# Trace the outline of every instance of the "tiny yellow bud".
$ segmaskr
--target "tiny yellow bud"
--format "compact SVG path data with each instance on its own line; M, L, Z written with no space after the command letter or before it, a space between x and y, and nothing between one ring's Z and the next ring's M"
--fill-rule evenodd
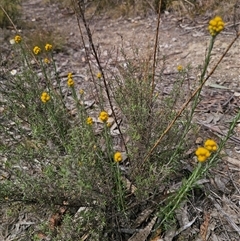
M17 35L14 37L14 40L16 44L20 43L22 39L21 36Z
M120 152L116 152L114 155L114 160L115 162L119 162L122 161L122 154Z
M74 85L74 80L71 78L69 78L67 82L68 87L73 87Z
M217 143L213 140L209 139L205 141L207 142L204 143L204 147L209 151L216 151L218 148Z
M44 103L48 102L50 100L50 96L47 92L43 92L41 95L41 101Z
M49 64L50 62L51 61L47 58L44 58L44 63Z
M45 50L47 51L51 51L52 49L52 45L47 43L45 46Z
M109 117L108 113L105 111L101 111L99 115L99 119L104 122L108 122L107 121Z
M97 78L99 79L102 78L102 75L99 71L97 74Z
M73 77L73 75L70 71L68 74L68 79Z
M177 68L177 69L180 73L183 69L183 66L182 65L178 65Z
M36 55L40 54L41 50L38 46L35 46L33 49L33 53Z
M209 149L208 151L207 149L203 147L199 147L196 151L195 153L197 157L199 162L203 162L206 161L206 160L210 155Z
M92 125L93 123L93 119L90 117L88 117L86 121L86 122L88 125Z

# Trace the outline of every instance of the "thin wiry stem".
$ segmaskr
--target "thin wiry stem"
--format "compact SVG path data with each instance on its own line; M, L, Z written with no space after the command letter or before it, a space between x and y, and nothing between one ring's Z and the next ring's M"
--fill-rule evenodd
M11 23L16 33L17 32L18 32L16 25L15 25L10 17L1 4L0 3L0 7Z
M151 86L152 88L151 93L151 97L150 99L152 103L152 99L155 86L155 77L156 67L158 48L159 29L160 24L161 10L161 5L162 1L161 0L159 1L158 12L158 16L157 27L156 31L155 42L153 58L153 65L152 80Z
M88 39L91 46L92 52L93 50L93 55L97 63L97 65L102 76L104 87L111 110L118 130L120 134L120 137L124 145L126 152L127 154L128 152L128 150L120 128L120 126L117 120L116 114L114 110L112 101L111 99L109 90L104 72L102 67L100 63L99 57L96 50L93 40L91 32L89 27L85 18L83 6L82 8L80 1L78 1L78 5L80 12L80 17L81 17L85 28L87 32Z
M83 44L85 51L85 56L87 61L88 67L89 68L92 79L94 79L94 76L92 68L90 62L88 54L87 49L83 35L82 29L81 26L79 17L77 13L76 5L75 4L75 0L72 0L72 4L74 8L78 26L80 32L81 40ZM100 100L100 98L98 92L99 91L96 91L98 102L101 103ZM94 85L94 88L97 90L97 87L95 81L93 81ZM93 95L93 92L92 93Z

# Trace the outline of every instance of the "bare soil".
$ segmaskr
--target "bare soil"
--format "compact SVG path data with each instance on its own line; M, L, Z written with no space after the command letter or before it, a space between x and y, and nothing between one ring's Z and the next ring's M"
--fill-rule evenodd
M198 216L193 217L186 205L180 210L178 220L183 226L196 217L198 221L174 238L170 239L166 236L164 240L201 240L200 229L206 224L206 240L227 240L238 241L240 236L240 147L240 126L236 126L234 137L229 142L225 151L225 156L220 164L212 170L210 179L202 180L206 189L206 199L201 203L193 203L191 207ZM76 76L80 76L79 86L84 89L88 88L86 83L88 79L87 63L76 17L71 9L63 8L56 4L49 5L40 0L28 0L23 3L24 14L22 18L23 22L28 23L28 28L22 27L22 35L41 31L45 31L59 37L60 43L55 54L59 69L63 76L72 71ZM200 104L198 108L196 121L199 125L199 137L205 140L204 136L211 136L216 139L221 139L226 133L229 123L239 109L240 99L240 44L239 39L229 51L214 73L207 82L203 90ZM194 83L198 80L200 72L199 68L203 63L210 39L207 29L209 18L203 16L192 19L177 16L172 13L162 13L159 35L159 53L166 58L166 66L163 73L165 91L174 79L177 73L177 66L181 64L184 68L191 67L189 79ZM143 59L150 55L155 43L157 16L153 14L146 17L122 18L114 19L105 15L88 16L89 26L93 34L93 39L101 56L102 65L114 66L122 47L130 58L134 59L137 51ZM236 34L231 22L227 22L225 29L216 39L209 71L220 58ZM18 219L1 221L2 229L7 228L15 222L15 227L19 220L25 220L25 227L28 220L30 226L43 221L40 217L30 218L33 223L29 222L27 214L20 213ZM2 39L2 57L9 53L8 41L14 35L14 31L7 31ZM22 233L10 228L13 238L16 232L15 238L5 240L18 240ZM187 223L184 217L190 218ZM90 44L86 38L86 45ZM194 138L193 142L200 141ZM21 232L25 232L24 227Z

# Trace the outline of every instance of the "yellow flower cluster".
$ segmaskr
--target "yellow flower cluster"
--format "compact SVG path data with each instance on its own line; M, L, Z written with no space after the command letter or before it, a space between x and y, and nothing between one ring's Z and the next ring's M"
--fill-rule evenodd
M177 69L180 73L183 69L183 66L182 65L178 65L177 68Z
M115 162L119 162L122 161L122 154L120 152L116 152L114 155L114 160Z
M14 37L14 40L16 44L20 43L22 39L21 36L17 35Z
M52 50L52 45L47 43L45 46L45 50L48 52Z
M41 52L41 48L37 46L36 45L33 49L33 53L36 55L39 55Z
M217 150L218 148L218 147L215 141L210 139L209 139L204 143L204 147L200 147L197 149L195 153L199 162L205 162L208 157L210 157L211 153L212 152Z
M86 121L86 122L88 125L92 125L93 123L93 119L90 117L88 117Z
M68 87L73 87L74 85L74 80L72 78L72 73L68 73L68 78L67 83Z
M50 96L47 92L43 92L41 95L41 101L44 103L48 102L50 100Z
M197 156L199 162L203 162L206 161L206 160L210 155L209 149L208 151L207 149L203 147L199 147L196 151L196 153L195 153Z
M107 121L109 117L108 113L105 111L101 111L99 115L99 119L104 122L108 122Z
M46 64L50 64L50 60L48 58L44 58L44 63Z
M208 29L210 33L212 36L216 36L219 33L224 29L225 24L222 19L221 17L217 16L216 17L209 21L209 24Z
M204 147L211 152L216 151L218 147L215 141L210 139L206 140L206 142L204 143Z
M96 76L97 76L98 79L102 78L102 75L99 71Z
M68 87L73 87L74 86L74 82L73 79L69 78L71 79L68 79L67 83Z

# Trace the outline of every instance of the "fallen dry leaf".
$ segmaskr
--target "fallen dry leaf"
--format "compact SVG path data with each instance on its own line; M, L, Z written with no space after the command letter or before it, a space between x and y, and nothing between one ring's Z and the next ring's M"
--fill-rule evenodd
M234 158L228 157L222 159L226 161L229 163L238 167L240 167L240 160Z
M150 222L145 228L138 230L140 231L136 233L131 236L128 240L129 241L146 241L147 238L151 232L152 229L157 219L157 217L154 217Z
M51 230L53 230L58 226L60 225L62 220L62 216L63 216L67 209L67 207L63 206L61 207L60 207L58 212L52 215L49 220L49 226Z
M151 214L154 210L154 209L150 207L142 211L135 221L134 226L135 228L141 225Z
M51 230L53 230L58 226L59 226L61 222L62 216L60 213L55 213L57 214L54 214L50 217L49 222L49 226Z
M204 216L204 222L201 224L200 229L200 234L202 241L206 241L206 239L209 223L210 219L210 215L209 213L205 213Z

